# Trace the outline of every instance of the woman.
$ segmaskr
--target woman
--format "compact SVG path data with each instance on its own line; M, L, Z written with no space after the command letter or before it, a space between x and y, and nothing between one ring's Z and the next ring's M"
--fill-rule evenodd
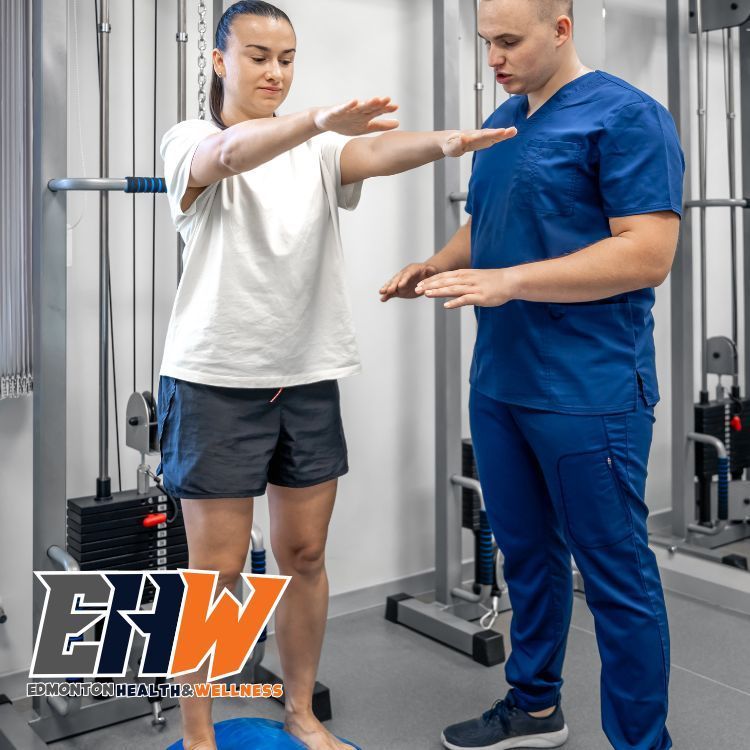
M219 570L219 591L234 586L243 570L250 541L254 497L267 493L270 508L272 549L281 573L293 577L276 612L275 628L285 682L285 727L312 750L345 750L346 746L330 734L313 715L311 703L327 613L328 585L324 564L324 549L339 477L347 472L347 455L340 414L337 379L359 372L360 366L345 288L337 209L356 207L364 178L401 172L438 159L490 146L514 134L513 130L429 133L386 133L375 138L341 139L395 129L397 121L374 119L397 110L387 97L279 116L274 114L288 94L293 78L296 37L288 16L265 2L237 2L225 12L217 26L210 105L213 122L198 120L179 123L166 134L161 146L172 216L185 241L184 268L166 339L158 402L164 487L182 500L191 568ZM185 750L215 748L209 698L182 699ZM195 682L206 679L205 668L184 679Z

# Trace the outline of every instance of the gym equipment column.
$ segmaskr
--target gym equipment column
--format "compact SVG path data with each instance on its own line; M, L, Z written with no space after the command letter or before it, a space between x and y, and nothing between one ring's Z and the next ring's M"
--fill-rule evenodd
M461 490L457 480L462 474L462 447L461 338L460 316L444 308L440 300L436 300L434 308L435 320L435 403L436 466L435 483L436 518L435 539L435 601L429 604L405 594L388 597L385 618L406 626L470 655L478 662L488 666L500 663L505 659L503 635L461 617L453 610L464 598L453 593L462 591L462 511ZM435 131L457 127L460 121L459 80L460 42L459 8L461 0L433 0L433 15ZM444 159L435 163L435 248L442 248L460 227L460 201L466 197L460 191L460 166L458 160ZM478 77L476 88L476 108L480 111L481 84Z

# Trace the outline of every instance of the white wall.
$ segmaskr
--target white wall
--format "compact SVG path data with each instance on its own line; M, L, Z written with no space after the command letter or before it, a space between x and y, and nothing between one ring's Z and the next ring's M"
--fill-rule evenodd
M433 251L432 169L428 166L410 174L368 182L356 213L341 212L349 285L365 372L341 384L352 471L342 482L327 551L333 595L424 571L433 566L433 354L432 303L395 301L382 306L376 293L380 284L407 262L428 257ZM430 0L328 0L324 3L287 0L283 3L297 29L299 44L296 82L283 111L387 93L400 105L399 118L404 129L430 129L432 122L432 25ZM94 195L69 196L69 238L68 496L92 493L97 470L97 304L98 202ZM31 400L0 401L0 593L10 619L0 629L0 675L25 668L31 651ZM577 0L577 42L583 62L624 77L666 104L666 30L663 10L648 0L607 0L606 24L601 17L601 0ZM69 110L68 115L69 174L94 176L97 168L96 63L93 2L70 0ZM112 274L120 418L132 386L132 316L131 197L111 195ZM131 174L131 55L130 4L112 3L111 175ZM649 483L649 503L654 510L669 505L669 303L667 282L657 293L657 357L664 399L659 407ZM136 0L136 109L137 173L152 173L153 2ZM151 197L137 196L137 275L137 390L150 389L150 329ZM156 255L157 279L155 368L157 372L175 286L175 238L163 197L156 197ZM159 3L157 141L176 118L173 3ZM717 278L711 280L710 333L726 332L726 297L726 232L717 216L709 227ZM467 1L461 19L462 126L473 127L473 13ZM188 114L197 113L195 74L197 18L189 15ZM138 457L123 444L123 487L132 487ZM712 105L721 108L720 58L712 51ZM463 311L465 374L468 367L474 325L471 311ZM722 158L716 158L708 193L723 194ZM711 121L711 142L723 143L724 121L718 114ZM485 112L492 111L492 77L486 69ZM259 523L269 529L264 500L257 502ZM113 431L110 471L117 488ZM468 181L468 160L464 158L463 177Z

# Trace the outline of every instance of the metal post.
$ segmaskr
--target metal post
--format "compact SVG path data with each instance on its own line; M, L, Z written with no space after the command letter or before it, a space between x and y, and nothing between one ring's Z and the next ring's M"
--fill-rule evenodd
M177 44L177 66L178 70L177 91L177 113L178 121L186 120L186 46L188 39L186 23L186 0L177 0L177 19L178 17L176 38Z
M734 29L730 28L727 32L727 123L729 179L729 193L730 199L737 199L736 164L736 126L735 69L735 42ZM730 243L732 288L731 292L732 308L732 340L739 346L738 304L738 284L737 245L738 239L737 212L736 208L730 208ZM735 389L739 384L739 375L736 371L733 376L733 385Z
M704 202L707 197L707 132L706 89L704 63L704 52L705 46L703 18L703 0L696 0L695 14L697 27L696 38L697 66L698 83L697 84L699 156L699 199ZM702 204L699 209L700 223L700 256L701 338L701 401L708 400L707 323L707 247L706 207Z
M483 95L484 85L483 80L484 66L484 62L479 34L479 4L480 0L473 0L474 4L475 22L475 125L476 129L481 129L484 121L483 112Z
M740 76L741 123L740 140L741 146L742 192L743 196L750 197L750 23L745 23L740 28L740 54L739 64ZM744 281L743 286L744 313L746 320L750 306L750 214L746 213L743 223L744 269L743 277ZM744 392L747 393L750 386L750 326L746 322L744 329L744 351L743 355L744 367Z
M66 467L66 194L47 191L49 178L67 171L67 11L65 3L34 0L32 8L33 40L32 53L33 105L33 219L32 223L33 347L34 377L33 404L33 570L44 570L50 567L46 552L50 547L64 543ZM37 633L45 598L44 589L38 581L33 582L33 634ZM44 701L33 698L35 712L50 714Z
M461 339L460 314L444 309L441 301L435 301L436 432L436 600L447 604L451 602L450 591L461 584L461 523L459 491L451 482L450 477L461 472ZM459 0L434 0L434 82L435 130L443 130L458 127L460 120L459 93ZM441 249L460 226L460 204L449 201L449 194L460 189L460 172L458 159L444 159L435 163L435 248Z
M177 118L180 122L186 119L187 114L186 101L186 47L188 40L186 20L186 0L177 0L177 10L178 26L176 38L177 42L177 66L178 72L177 89L178 95ZM178 232L177 237L177 280L178 286L183 271L182 262L182 256L184 245L182 238Z
M97 481L96 496L102 500L111 497L110 479L108 473L109 380L108 375L109 331L109 194L103 190L100 194L100 236L99 313L100 335L99 364L99 397L100 401L99 424L99 476ZM109 166L109 5L108 0L99 0L99 23L98 30L99 46L99 76L100 96L99 119L100 178L108 178Z
M672 530L677 537L684 537L688 523L694 520L695 501L693 492L694 466L694 446L684 438L694 427L694 405L693 278L692 211L684 211L680 232L679 245L671 275L671 340L672 362L671 384L672 388ZM689 68L690 45L688 0L667 0L668 77L669 104L685 153L691 153L691 135L690 80L686 72ZM685 199L691 199L691 167L688 159L685 181Z
M224 11L224 0L213 0L213 23L210 29L211 34L210 37L210 44L212 48L215 37L215 31L219 21Z

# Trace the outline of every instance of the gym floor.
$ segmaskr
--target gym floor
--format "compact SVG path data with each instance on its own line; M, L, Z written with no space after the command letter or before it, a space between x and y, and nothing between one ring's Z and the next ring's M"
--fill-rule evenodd
M320 680L331 688L334 715L331 730L360 744L366 750L439 750L441 727L477 714L506 692L502 667L486 668L473 663L469 658L384 619L383 606L331 619L320 670ZM667 592L672 642L671 704L669 727L677 750L740 750L750 745L750 619ZM577 595L567 653L563 705L572 734L566 746L571 750L603 750L609 746L599 724L599 663L592 619L582 597ZM53 744L55 750L91 750L105 746L110 750L163 749L180 736L178 708L166 711L167 725L161 732L153 729L147 717ZM268 700L222 699L215 703L215 721L242 716L258 716L282 720L282 707ZM273 639L269 639L265 663L274 670L278 665ZM508 639L509 614L504 614L497 626Z

